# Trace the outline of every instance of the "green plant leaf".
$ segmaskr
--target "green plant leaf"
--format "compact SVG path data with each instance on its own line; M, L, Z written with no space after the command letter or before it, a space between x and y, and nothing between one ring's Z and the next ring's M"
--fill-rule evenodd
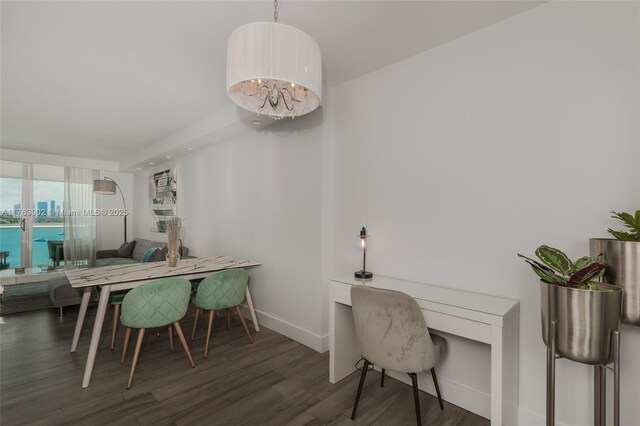
M595 262L579 270L572 275L569 280L568 284L577 286L581 286L586 283L594 279L604 273L606 266L604 263Z
M616 231L610 228L609 227L608 232L618 240L623 241L640 241L640 236L638 235L622 231Z
M563 275L569 275L571 272L573 264L566 254L559 250L545 245L543 245L536 249L536 255L544 264Z
M595 260L594 258L588 256L584 256L579 259L575 262L573 263L571 272L572 274L596 261Z
M617 219L623 222L624 226L631 230L633 232L615 231L610 228L607 230L617 239L623 241L640 241L640 210L637 210L634 215L624 212L620 212L610 211L613 215L612 218Z
M545 269L540 268L539 266L533 263L528 260L525 261L530 264L534 272L539 276L541 280L547 283L553 283L564 284L566 283L566 279L547 268Z
M549 272L554 273L555 273L554 270L543 264L535 260L519 253L517 255L522 258L524 258L527 263L534 264L538 266L540 268Z

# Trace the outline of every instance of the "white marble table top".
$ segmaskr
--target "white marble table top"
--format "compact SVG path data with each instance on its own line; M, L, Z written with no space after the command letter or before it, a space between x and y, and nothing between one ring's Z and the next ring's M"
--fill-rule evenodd
M80 269L65 271L65 274L74 288L81 288L91 286L116 284L130 282L169 277L190 276L228 269L253 267L262 265L257 262L225 256L215 256L189 259L181 259L176 267L170 267L164 262L139 263L120 265L106 266L94 268Z

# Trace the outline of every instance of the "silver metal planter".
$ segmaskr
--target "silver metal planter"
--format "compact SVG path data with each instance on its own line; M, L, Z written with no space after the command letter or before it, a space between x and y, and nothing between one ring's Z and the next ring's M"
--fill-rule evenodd
M602 283L597 283L598 291L585 290L540 282L541 296L542 329L543 341L547 347L551 348L551 332L552 322L556 322L556 353L565 358L578 362L595 365L602 365L610 362L612 357L612 332L620 330L622 298L622 288Z
M622 314L622 322L632 325L640 326L640 242L621 241L613 239L590 239L590 255L593 257L603 254L603 262L608 265L605 275L605 282L612 284L624 289L623 307Z
M597 290L583 290L541 282L542 338L547 348L547 426L555 425L555 358L562 357L578 362L594 365L594 426L606 426L606 383L605 372L609 363L613 363L614 381L614 425L619 426L620 365L619 365L622 300L623 289L604 283L597 283Z

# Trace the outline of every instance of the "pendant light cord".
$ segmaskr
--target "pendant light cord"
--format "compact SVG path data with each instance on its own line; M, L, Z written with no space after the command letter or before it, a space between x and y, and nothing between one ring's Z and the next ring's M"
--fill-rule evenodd
M278 1L276 0L274 0L274 22L278 23Z

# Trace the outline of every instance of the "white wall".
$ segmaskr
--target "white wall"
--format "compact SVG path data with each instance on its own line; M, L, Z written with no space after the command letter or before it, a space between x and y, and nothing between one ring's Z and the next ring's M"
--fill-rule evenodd
M520 300L520 424L542 424L545 410L545 349L541 340L538 283L530 269L515 254L519 252L531 255L538 244L548 244L566 250L572 258L588 253L588 237L606 236L610 210L636 210L640 205L639 78L639 3L553 2L351 81L331 90L326 106L325 177L324 201L330 235L326 236L329 276L348 275L360 267L361 257L356 236L361 226L366 226L370 235L368 258L373 273L514 298ZM556 419L566 424L592 424L592 368L561 360L557 364ZM488 349L450 337L450 357L439 375L483 392L489 392ZM640 414L635 387L640 383L640 329L625 326L623 337L622 425L637 424Z
M196 256L227 255L259 261L263 266L250 270L252 295L256 309L264 314L259 319L267 326L319 350L326 344L325 336L320 336L323 322L322 312L326 304L320 277L321 253L322 110L295 120L287 120L229 141L223 142L135 174L136 236L165 241L167 235L149 232L150 223L148 193L149 174L175 166L177 170L178 196L177 214L184 219L183 243Z

